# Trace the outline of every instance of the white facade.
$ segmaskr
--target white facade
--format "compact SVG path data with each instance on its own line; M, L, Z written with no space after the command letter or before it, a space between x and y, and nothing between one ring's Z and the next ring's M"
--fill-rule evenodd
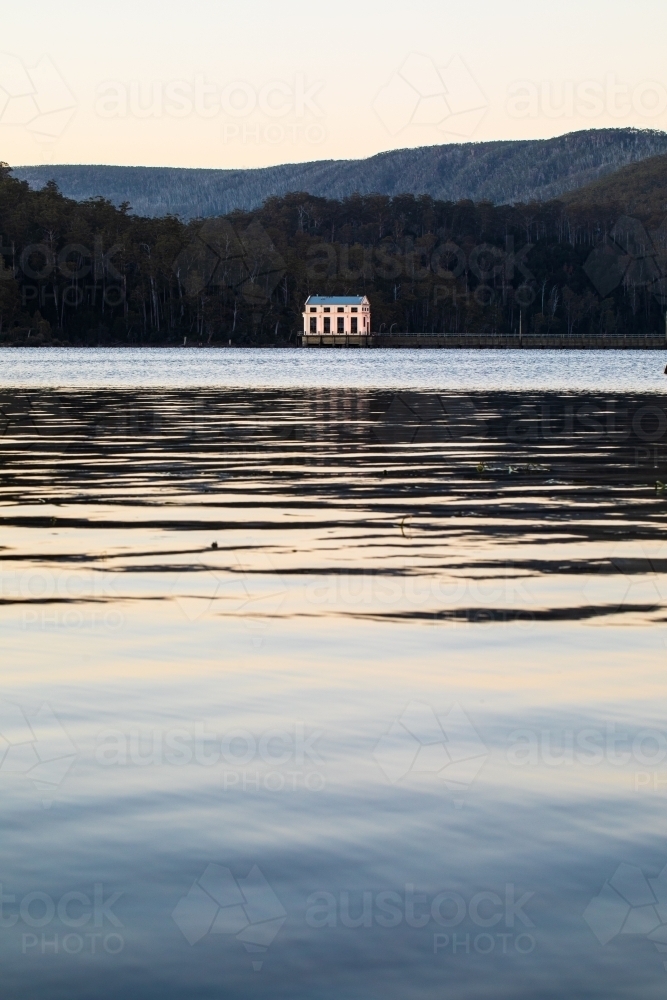
M370 304L367 296L309 296L305 304L303 315L304 323L303 331L305 336L344 335L368 335L371 331L371 321Z

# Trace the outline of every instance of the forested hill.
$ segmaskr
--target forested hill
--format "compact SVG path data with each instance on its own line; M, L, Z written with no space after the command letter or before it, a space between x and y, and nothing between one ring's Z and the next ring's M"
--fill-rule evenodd
M626 215L636 215L648 222L658 226L667 215L667 155L663 154L630 164L597 181L583 187L564 196L563 200L569 204L583 206L609 206Z
M464 199L502 204L549 200L597 179L623 165L667 152L667 133L652 130L602 129L576 132L548 140L506 141L441 145L386 152L367 159L290 164L260 169L232 170L104 166L60 166L16 167L13 176L28 181L35 190L53 179L65 196L78 200L101 196L118 206L128 201L136 214L152 217L174 214L185 220L226 214L235 209L252 210L270 198L297 191L331 199L342 199L353 194L426 194L435 199L454 202Z
M183 345L297 345L304 302L309 294L366 294L371 299L374 331L445 332L515 332L521 315L524 331L561 335L564 346L572 334L653 333L664 329L664 309L667 304L667 229L644 227L640 219L619 218L613 206L567 205L560 201L510 205L435 200L431 197L368 195L333 201L298 192L268 200L257 210L186 223L173 216L150 218L133 215L100 198L79 202L64 197L53 183L36 192L0 164L0 345Z

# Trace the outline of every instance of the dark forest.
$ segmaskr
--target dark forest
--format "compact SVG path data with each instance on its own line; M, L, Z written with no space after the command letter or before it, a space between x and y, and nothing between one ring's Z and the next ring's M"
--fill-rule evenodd
M304 300L310 294L367 294L371 300L375 332L514 332L521 314L524 331L563 334L655 333L663 328L667 294L667 231L655 216L629 218L612 204L550 202L496 206L490 203L437 201L427 196L354 196L338 201L297 193L270 199L258 210L184 223L176 217L144 218L133 214L129 203L117 208L101 197L80 203L64 197L53 182L36 192L0 167L0 343L4 345L112 345L297 346Z

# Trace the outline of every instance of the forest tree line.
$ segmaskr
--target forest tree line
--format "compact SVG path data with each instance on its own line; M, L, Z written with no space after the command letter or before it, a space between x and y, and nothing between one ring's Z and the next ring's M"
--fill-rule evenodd
M0 169L0 344L143 345L296 345L301 331L303 303L309 294L366 294L370 298L375 332L514 332L522 320L524 331L563 334L653 333L663 329L667 290L667 230L653 220L627 219L612 205L567 205L558 201L498 206L487 203L437 201L428 196L355 196L339 201L298 193L270 199L256 210L185 223L173 216L146 219L99 197L80 203L64 197L53 182L36 192L11 176L5 164Z

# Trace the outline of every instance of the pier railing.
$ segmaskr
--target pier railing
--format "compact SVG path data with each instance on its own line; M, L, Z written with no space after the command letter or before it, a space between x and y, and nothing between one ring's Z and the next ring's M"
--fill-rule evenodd
M369 334L348 334L302 335L303 347L342 347L393 348L407 347L416 348L485 348L508 349L637 349L654 350L667 349L667 340L664 333L634 334L625 333L605 334L568 334L468 333L454 332L442 333L385 332Z

